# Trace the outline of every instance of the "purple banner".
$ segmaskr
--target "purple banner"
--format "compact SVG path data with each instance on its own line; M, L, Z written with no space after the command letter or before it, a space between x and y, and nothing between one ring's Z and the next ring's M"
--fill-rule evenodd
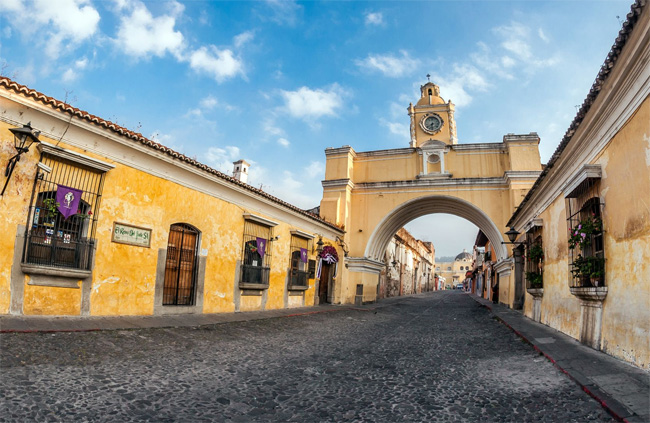
M77 213L80 200L83 191L61 185L58 185L56 196L56 200L59 204L58 209L61 214L67 219L71 216Z
M307 249L303 248L300 248L301 261L305 263L309 262L308 261Z
M256 239L258 254L264 259L267 240L263 238L257 237Z

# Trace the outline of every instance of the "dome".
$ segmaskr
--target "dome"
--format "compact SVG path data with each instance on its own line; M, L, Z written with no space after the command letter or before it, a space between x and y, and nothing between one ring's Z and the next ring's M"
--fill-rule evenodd
M463 250L463 252L459 254L455 257L455 261L464 261L471 260L473 259L472 255L465 250Z

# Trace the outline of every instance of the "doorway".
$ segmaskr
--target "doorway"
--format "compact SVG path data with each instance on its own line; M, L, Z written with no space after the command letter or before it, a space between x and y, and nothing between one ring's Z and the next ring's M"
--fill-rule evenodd
M181 305L186 306L194 304L194 298L196 275L196 268L199 231L187 224L173 224L170 229L165 270L163 297L163 305Z
M319 304L329 303L328 298L329 287L331 283L332 275L332 265L324 263L322 264L318 295L319 300Z

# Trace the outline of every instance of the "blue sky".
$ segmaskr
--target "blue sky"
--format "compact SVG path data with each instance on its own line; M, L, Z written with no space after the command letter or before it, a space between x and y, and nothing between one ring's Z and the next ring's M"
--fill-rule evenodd
M430 73L444 98L455 103L459 143L500 142L505 133L540 133L542 162L550 157L591 86L629 10L631 1L457 1L401 2L181 1L1 0L0 5L0 59L2 74L30 87L136 131L230 174L233 161L242 158L252 163L249 183L302 208L316 207L321 199L325 148L349 145L359 151L408 147L409 135L406 107L417 100L419 87ZM416 236L435 242L439 255L453 255L472 245L477 229L450 216L437 215L412 222L408 227Z

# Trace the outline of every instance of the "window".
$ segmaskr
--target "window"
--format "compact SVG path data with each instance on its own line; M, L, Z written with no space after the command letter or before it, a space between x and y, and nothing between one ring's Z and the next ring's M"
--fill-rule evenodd
M297 231L292 232L290 249L291 253L290 268L290 288L295 287L299 287L304 288L308 287L308 280L310 277L310 273L307 269L308 255L310 248L311 239L306 237L309 235L301 236L303 234Z
M526 244L525 261L526 289L538 289L543 288L543 273L544 253L541 233L543 229L540 227L533 227L526 235L527 240Z
M451 267L447 267L447 270L450 271L453 269Z
M240 286L243 285L249 288L268 288L269 282L272 253L271 243L269 241L273 239L273 226L277 223L252 215L245 215L241 272ZM251 284L255 286L246 286L246 284Z
M35 181L28 216L23 259L23 264L83 270L91 270L93 250L95 243L95 233L105 172L113 167L56 147L45 144L40 147L42 152L40 162L51 171L46 173L41 169ZM78 159L86 163L77 162L72 159Z
M571 276L570 287L582 287L605 286L605 262L603 234L602 209L604 205L601 201L599 193L599 179L587 178L566 197L566 204L569 252L569 259Z

